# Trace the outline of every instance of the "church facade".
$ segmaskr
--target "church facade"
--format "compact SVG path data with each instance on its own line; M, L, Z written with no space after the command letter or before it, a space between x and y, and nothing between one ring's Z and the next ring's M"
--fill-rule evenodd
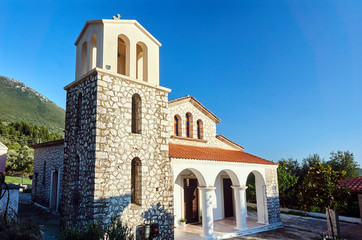
M262 224L279 225L280 219L276 164L245 152L243 147L216 133L216 125L220 120L197 100L190 96L168 101L168 94L171 90L159 85L159 48L161 44L135 20L121 20L116 18L112 20L99 20L87 21L75 43L77 50L75 80L65 87L67 94L65 136L64 140L34 145L34 177L32 197L33 201L60 213L64 222L70 224L84 224L88 221L98 220L108 224L112 216L119 217L133 229L146 222L153 221L159 223L162 239L174 239L174 226L179 224L181 218L187 218L189 223L202 222L204 238L214 238L213 220L236 217L236 228L240 231L247 229L246 222L246 180L250 173L255 174L258 215L258 222Z

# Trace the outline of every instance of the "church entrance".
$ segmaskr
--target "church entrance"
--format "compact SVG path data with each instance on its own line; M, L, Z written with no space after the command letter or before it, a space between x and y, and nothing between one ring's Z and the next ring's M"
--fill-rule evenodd
M184 215L187 220L187 223L190 223L199 222L199 201L198 188L198 183L197 179L185 178L183 184L184 182Z
M224 218L232 217L234 216L233 201L233 197L232 190L231 185L232 187L232 182L230 178L223 178L223 184L224 202Z

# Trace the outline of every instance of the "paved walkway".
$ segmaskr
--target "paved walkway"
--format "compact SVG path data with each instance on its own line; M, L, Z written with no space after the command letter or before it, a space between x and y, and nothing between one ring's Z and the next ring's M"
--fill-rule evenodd
M284 226L284 228L277 229L265 232L261 232L256 234L234 238L233 239L258 240L265 239L276 239L285 240L294 239L299 240L310 239L314 239L319 237L327 231L327 224L325 219L321 219L309 217L305 217L293 215L281 214L281 216ZM355 224L343 222L340 222L341 234L344 239L355 240L362 240L362 224Z
M31 203L31 197L29 193L19 193L19 203L18 218L24 220L28 220L34 223L39 225L42 233L43 239L47 240L48 239L57 239L60 233L60 217L43 209L40 207L36 206Z

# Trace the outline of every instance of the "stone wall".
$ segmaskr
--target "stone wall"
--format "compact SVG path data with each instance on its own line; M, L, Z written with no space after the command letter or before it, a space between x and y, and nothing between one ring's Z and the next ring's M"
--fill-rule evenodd
M65 144L61 143L56 145L36 148L34 150L33 180L32 187L32 201L49 208L50 201L51 175L53 170L58 171L58 176L61 180L63 168L64 150L64 145ZM60 180L59 191L59 199L61 199L61 192L62 184ZM46 164L43 163L46 162Z
M63 223L74 224L84 224L88 221L93 219L94 208L95 156L96 119L97 93L97 73L93 74L79 82L74 86L67 90L65 131L64 148L64 163L62 196L62 211L61 211ZM79 105L80 93L81 95L81 102Z
M69 88L67 94L67 103L65 141L64 181L68 182L64 185L63 192L70 193L62 199L65 205L63 215L65 221L72 224L83 223L91 219L109 223L112 216L119 217L135 230L137 226L151 220L160 224L160 231L163 239L173 239L173 178L170 160L168 156L168 121L167 116L168 92L165 88L151 86L146 83L121 78L117 75L112 75L97 71L97 73ZM139 158L141 162L141 205L131 203L131 163L134 158ZM141 98L141 117L142 125L140 134L132 133L131 129L132 95L138 93ZM81 129L77 129L77 99L82 92L83 104ZM75 180L78 176L73 173L77 170L77 155L80 157L78 187Z
M175 104L169 108L169 117L168 115L169 127L168 129L170 137L174 135L174 119L175 115L179 115L181 119L181 138L173 138L171 137L170 141L171 143L188 145L204 147L210 147L227 149L232 150L236 150L229 145L224 143L216 138L216 123L203 113L190 102L182 102ZM185 116L189 111L192 115L192 139L186 137L185 120ZM201 139L206 141L199 141L197 138L197 120L201 119L203 123L203 139Z
M280 214L280 210L279 195L278 186L277 169L275 168L267 168L265 169L266 191L267 207L269 224L272 224L281 223Z
M160 88L151 87L147 85L106 74L99 74L98 79L97 109L96 166L95 175L96 179L94 196L97 206L94 212L101 214L95 218L106 216L107 220L114 214L118 215L132 227L142 224L146 220L152 220L159 223L163 239L173 239L173 178L170 160L168 156L168 134L167 130L168 124L167 118L168 92ZM141 162L141 205L131 204L131 163L134 158L139 158ZM137 93L141 98L141 134L131 133L132 96Z

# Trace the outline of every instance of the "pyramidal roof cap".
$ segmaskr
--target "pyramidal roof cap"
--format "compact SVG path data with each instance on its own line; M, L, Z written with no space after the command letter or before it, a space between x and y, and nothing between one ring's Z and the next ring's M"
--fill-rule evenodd
M77 45L79 42L88 25L95 24L100 24L98 23L107 24L120 24L118 23L125 24L133 24L137 27L146 35L157 45L160 47L162 44L145 29L137 20L133 20L115 19L99 19L97 20L88 20L83 27L81 32L78 37L75 43L73 44Z

